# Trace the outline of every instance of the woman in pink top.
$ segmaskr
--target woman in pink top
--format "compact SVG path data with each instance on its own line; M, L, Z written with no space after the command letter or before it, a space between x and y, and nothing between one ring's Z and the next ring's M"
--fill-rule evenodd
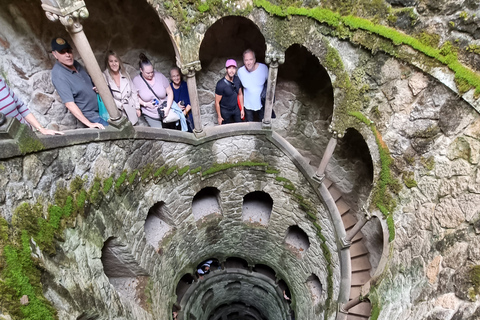
M139 57L140 59L139 65L140 69L140 74L133 79L133 83L137 90L142 112L146 120L150 127L162 128L162 122L159 115L158 110L161 105L166 102L165 117L169 114L173 101L173 92L168 80L162 73L155 71L152 64L146 56L142 52Z

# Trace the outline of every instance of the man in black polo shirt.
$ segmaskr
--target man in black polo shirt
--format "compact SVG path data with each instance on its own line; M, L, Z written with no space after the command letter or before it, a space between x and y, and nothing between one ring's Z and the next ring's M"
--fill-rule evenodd
M226 74L224 78L220 79L217 83L215 91L215 106L218 117L218 124L226 124L230 123L241 122L244 115L242 85L240 79L235 75L237 68L236 60L230 59L226 63Z
M107 122L100 118L96 90L89 75L85 70L73 57L72 49L68 42L62 38L56 38L52 40L52 53L57 61L53 67L51 75L52 81L62 101L70 112L81 122L87 127L103 129L108 126Z

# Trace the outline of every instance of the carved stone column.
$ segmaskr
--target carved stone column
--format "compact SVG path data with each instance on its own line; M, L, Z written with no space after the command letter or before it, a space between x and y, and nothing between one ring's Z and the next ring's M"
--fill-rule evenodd
M325 177L325 170L328 163L329 162L337 144L337 141L338 135L336 131L334 131L331 139L330 139L319 166L313 178L314 179L319 182L322 183Z
M47 18L52 21L59 21L65 26L73 41L80 55L91 78L96 86L110 116L109 122L114 126L118 127L123 124L122 118L122 114L117 108L104 77L85 34L80 20L88 18L89 14L84 1L60 0L42 0L42 7L45 11Z
M182 66L181 69L182 74L186 76L186 80L190 99L190 104L192 108L192 112L194 123L194 132L195 136L200 137L205 135L201 121L200 110L196 80L195 76L197 72L201 70L201 66L200 61L196 61L189 63Z
M284 53L266 53L265 61L269 66L269 72L267 85L265 107L264 118L262 122L262 128L271 128L271 118L273 107L278 71L278 66L284 63L285 59Z

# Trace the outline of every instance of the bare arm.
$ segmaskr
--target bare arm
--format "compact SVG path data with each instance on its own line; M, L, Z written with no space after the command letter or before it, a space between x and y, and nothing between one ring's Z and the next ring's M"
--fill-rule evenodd
M220 106L220 102L222 98L222 96L217 94L215 96L215 107L217 114L218 125L222 124L223 120L224 120L221 116Z
M83 114L81 110L79 108L75 103L76 102L68 102L64 104L70 112L80 121L88 127L90 128L94 128L105 129L105 128L102 124L98 123L93 123L88 120Z
M167 116L169 112L173 102L174 94L173 96L173 91L170 85L166 88L167 98L167 106L165 110L165 116Z
M239 99L241 110L241 117L243 120L244 116L244 99L243 92L242 88L239 88L238 94L239 98L238 101Z
M29 113L25 118L30 125L37 130L42 134L47 135L53 135L58 134L63 135L64 133L57 131L44 128L42 126L35 117L32 113Z
M154 103L150 102L147 102L141 99L139 95L138 98L138 99L140 103L140 105L142 105L147 108L155 108L156 106L152 104Z

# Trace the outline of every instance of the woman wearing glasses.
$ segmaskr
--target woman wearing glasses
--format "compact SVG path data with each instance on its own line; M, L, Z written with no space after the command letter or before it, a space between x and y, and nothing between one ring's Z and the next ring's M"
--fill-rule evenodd
M138 123L138 119L141 114L139 101L137 95L137 91L130 77L124 68L122 62L116 53L112 51L108 51L105 57L105 62L106 68L104 72L104 75L118 109L122 111L123 114L127 116L128 120L134 125Z
M184 114L178 106L173 100L174 97L172 88L169 83L168 79L161 73L154 70L153 66L149 59L141 52L139 62L140 74L133 79L134 84L137 89L142 112L146 120L150 127L163 128L162 123L169 123L173 119L180 122L182 131L188 130ZM169 114L173 112L175 114Z

